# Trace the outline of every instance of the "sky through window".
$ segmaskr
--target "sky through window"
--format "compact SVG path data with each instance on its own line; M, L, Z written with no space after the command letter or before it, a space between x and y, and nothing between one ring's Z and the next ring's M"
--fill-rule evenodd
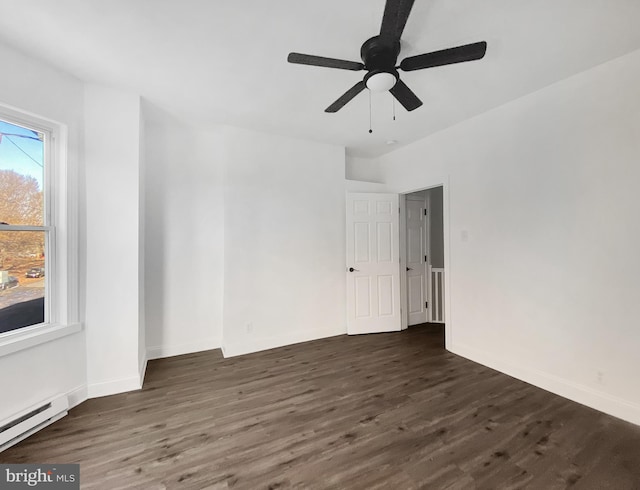
M43 135L29 129L0 120L0 170L12 170L20 174L35 178L41 191L43 187L44 173L44 145L42 140Z

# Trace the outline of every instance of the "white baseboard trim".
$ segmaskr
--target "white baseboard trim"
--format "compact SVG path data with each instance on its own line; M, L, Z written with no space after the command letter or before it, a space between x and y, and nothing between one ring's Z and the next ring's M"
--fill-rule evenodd
M117 379L91 384L88 385L87 393L89 398L94 398L138 390L141 388L140 375L136 375L131 377Z
M220 340L216 338L210 338L208 339L203 339L198 341L175 345L167 345L151 347L147 347L147 359L150 360L198 352L220 348Z
M88 390L87 385L82 385L67 393L68 400L70 409L73 408L88 399Z
M495 357L488 353L471 347L455 343L448 349L453 353L523 381L550 392L605 413L640 426L640 405L628 401L581 384L540 371L528 368L519 367Z
M222 353L225 358L238 356L294 344L341 335L346 335L346 327L343 329L317 330L298 332L284 336L257 339L247 338L242 344L222 341Z

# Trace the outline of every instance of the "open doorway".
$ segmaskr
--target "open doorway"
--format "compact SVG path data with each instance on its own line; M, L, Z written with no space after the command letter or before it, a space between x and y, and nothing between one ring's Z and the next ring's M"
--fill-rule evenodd
M406 263L405 288L405 301L403 301L407 308L406 325L410 326L427 323L445 323L444 292L445 271L444 265L443 192L443 186L431 188L405 195L404 243Z

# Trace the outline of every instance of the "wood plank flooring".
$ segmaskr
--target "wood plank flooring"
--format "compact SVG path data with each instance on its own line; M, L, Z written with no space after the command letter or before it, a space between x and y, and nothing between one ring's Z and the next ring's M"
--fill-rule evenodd
M384 489L617 489L640 489L640 428L548 393L445 351L441 326L423 326L400 333L331 338L225 360L217 350L149 362L143 390L89 401L72 410L68 416L0 455L0 463L80 463L82 489L283 489L287 488Z

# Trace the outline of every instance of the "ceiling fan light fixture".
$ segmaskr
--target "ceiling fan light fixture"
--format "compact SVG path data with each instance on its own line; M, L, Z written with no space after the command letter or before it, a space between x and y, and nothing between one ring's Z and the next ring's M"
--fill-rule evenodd
M401 49L401 38L415 0L386 0L379 34L367 39L360 48L362 63L339 59L293 52L289 53L287 60L291 63L355 71L367 70L367 74L324 110L328 113L336 113L366 88L373 92L388 92L408 111L412 111L422 106L422 102L400 77L397 70L412 71L482 59L485 55L487 48L487 41L482 41L403 58L398 66L397 62Z
M389 90L395 86L397 79L395 75L391 73L385 72L379 72L373 74L367 78L366 82L366 87L373 92L384 92Z

